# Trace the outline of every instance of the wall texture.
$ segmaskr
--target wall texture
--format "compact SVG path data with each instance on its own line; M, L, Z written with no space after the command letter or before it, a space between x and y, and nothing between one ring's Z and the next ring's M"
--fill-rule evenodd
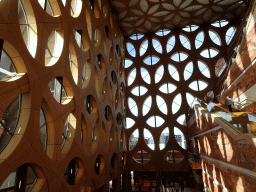
M38 178L32 191L91 191L106 184L113 179L119 177L125 167L126 151L123 122L124 118L124 90L125 86L123 65L124 51L123 43L124 39L118 27L115 17L112 13L107 1L94 1L94 5L89 5L88 1L54 0L49 1L51 7L47 6L40 6L39 1L21 0L1 0L0 5L0 39L4 40L3 48L10 57L17 70L18 75L0 83L0 117L4 114L8 106L18 95L22 95L21 109L17 127L12 138L0 155L0 186L11 173L20 166L27 163L34 169ZM54 77L60 77L67 96L63 102L57 102L50 90L48 84ZM75 180L75 185L69 185L65 179L63 174L74 157L79 168ZM47 133L40 134L40 110L42 106L47 126ZM46 136L46 151L40 138ZM18 7L18 3L22 3L23 11ZM111 159L115 161L115 167L111 166ZM95 173L98 165L100 175ZM56 92L61 90L55 87ZM100 162L96 163L98 157ZM88 102L90 106L85 106Z

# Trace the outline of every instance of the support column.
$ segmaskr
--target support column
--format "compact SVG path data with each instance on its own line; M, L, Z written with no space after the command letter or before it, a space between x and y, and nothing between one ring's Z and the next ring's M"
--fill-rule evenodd
M131 176L130 172L128 168L126 168L126 170L122 175L122 180L123 178L122 183L122 191L125 192L130 192L132 191L131 184Z
M160 192L160 188L162 184L162 181L161 170L157 170L156 173L156 192Z

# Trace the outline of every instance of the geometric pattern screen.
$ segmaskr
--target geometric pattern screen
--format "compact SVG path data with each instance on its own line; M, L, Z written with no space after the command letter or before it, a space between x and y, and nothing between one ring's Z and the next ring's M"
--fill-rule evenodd
M0 41L0 191L92 191L101 187L121 175L126 163L126 151L124 127L124 119L125 83L123 62L124 56L123 37L118 26L107 1L95 0L84 1L77 0L0 0L0 18L1 22Z
M155 32L161 29L166 29L182 28L191 24L200 25L204 23L212 23L218 20L231 20L242 15L246 11L248 7L249 1L245 0L167 0L129 0L125 1L121 0L113 0L113 3L117 10L123 27L127 35L131 35L136 33L140 33L145 34L149 32Z
M124 63L126 70L127 85L126 90L127 105L126 114L126 135L128 139L129 159L132 169L137 170L155 170L156 164L163 170L182 170L186 168L188 155L187 152L187 143L188 139L187 134L186 119L185 115L188 111L196 102L195 97L202 98L214 89L215 85L224 74L224 69L226 68L225 57L225 50L231 41L236 29L229 21L221 20L203 27L191 25L178 30L162 30L147 35L139 34L135 34L126 40L126 55Z

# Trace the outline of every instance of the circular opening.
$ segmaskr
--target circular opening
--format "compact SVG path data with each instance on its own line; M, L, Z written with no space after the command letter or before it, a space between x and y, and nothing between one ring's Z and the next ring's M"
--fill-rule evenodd
M99 120L97 120L93 128L92 127L91 143L91 148L92 152L95 152L97 148L99 139L99 134L102 127L103 136L103 140L104 139L105 131L104 126L102 126Z
M117 109L119 102L117 102L121 100L119 98L118 99L119 95L118 93L120 92L116 91L115 98L115 109Z
M109 37L109 28L110 27L106 26L105 26L104 30L105 28L105 33L108 39Z
M111 161L111 166L114 170L118 165L118 162L117 155L115 152L112 156Z
M120 52L121 53L119 45L117 43L116 48L116 52L118 56L120 56Z
M70 9L72 18L73 17L78 17L80 15L82 8L82 0L71 0L71 7Z
M70 113L65 122L63 131L62 135L61 150L62 148L63 150L64 146L68 146L64 148L67 149L62 153L65 153L66 154L68 149L70 148L75 134L77 120L75 116L71 113Z
M103 14L104 18L107 18L108 14L108 5L106 4L104 5L103 6Z
M97 175L100 175L102 173L105 166L105 161L104 157L100 154L101 155L97 155L99 156L97 157L95 162L94 169Z
M76 53L73 45L71 44L69 47L69 61L71 73L75 83L76 85L78 82L78 63Z
M52 3L52 0L38 0L38 2L41 6L45 12L46 12L50 15L55 17L61 15L60 9L58 3ZM51 5L54 4L53 6Z
M181 162L184 157L179 151L173 150L168 151L165 155L165 159L170 163L171 163L175 164Z
M47 149L47 123L44 112L43 108L41 106L40 113L40 129L41 139L45 152Z
M89 43L86 37L86 33L81 29L73 29L73 33L76 41L77 43L77 44L81 50L85 51L89 50Z
M33 57L35 57L37 46L37 27L35 18L33 10L31 5L29 1L21 0L19 0L18 3L18 11L20 28L22 35L24 41L27 47L27 48L32 56ZM27 17L27 12L28 14L29 17Z
M113 140L114 142L114 133L115 135L114 125L112 125L110 130L109 139L109 150L111 151L113 147L114 143Z
M151 156L147 151L143 150L140 150L136 152L132 157L137 163L144 164L148 162L151 158Z
M118 125L121 125L122 121L122 117L119 111L116 117L116 120Z
M106 77L103 83L102 92L102 101L104 102L106 98L107 94L108 86L108 82Z
M0 70L0 80L3 81L7 81L11 79L11 78L16 76L17 75L17 71L15 66L13 62L7 53L2 49L1 53Z
M48 39L45 51L45 65L47 66L51 66L55 64L58 61L63 49L64 42L63 35L63 30L53 30Z
M96 62L97 62L99 68L104 71L106 68L106 64L102 55L100 54L98 54L96 58Z
M92 95L88 95L85 100L84 103L85 106L88 113L90 114L94 114L97 110L97 104L95 99Z
M19 189L16 191L31 191L34 187L37 189L36 185L38 178L37 174L31 166L30 164L24 164L20 166L14 171L9 175L0 187L1 191L14 191L14 189Z
M7 108L3 114L0 120L0 154L4 150L9 143L13 136L17 126L19 120L21 109L22 103L21 105L22 99L22 95L20 95L14 99Z
M123 151L122 160L123 165L125 165L127 160L127 154L124 152Z
M125 90L125 87L123 81L121 84L121 90L124 94Z
M101 38L101 33L99 29L97 27L94 32L94 43L96 47L99 46Z
M72 159L66 169L65 174L64 172L64 177L69 184L71 185L75 185L76 176L77 176L79 169L80 168L77 162L76 158L75 157L74 159Z
M113 70L111 73L111 79L114 84L116 84L117 83L117 79L116 74Z
M82 88L86 88L88 85L90 81L92 72L91 65L90 61L89 60L85 62L83 67L82 76Z
M108 121L112 120L112 115L111 108L107 105L105 108L104 113L105 119Z
M73 97L73 92L72 88L70 84L65 78L61 77L54 77L48 84L49 88L53 96L58 103L65 104L69 103Z
M162 132L160 136L159 145L160 150L163 150L166 146L169 140L169 128L167 128L169 127L165 128Z
M129 150L133 150L137 144L139 139L139 131L137 128L131 135L129 141Z

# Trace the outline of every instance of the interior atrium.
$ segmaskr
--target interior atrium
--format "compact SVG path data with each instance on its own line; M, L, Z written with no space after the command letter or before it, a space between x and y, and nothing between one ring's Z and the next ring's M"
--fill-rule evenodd
M48 0L0 0L0 179L0 192L12 191L19 192L31 191L54 192L72 191L91 192L172 191L176 184L185 187L185 192L199 191L212 192L256 192L256 65L256 1L252 0ZM228 99L232 100L233 105L227 104Z

